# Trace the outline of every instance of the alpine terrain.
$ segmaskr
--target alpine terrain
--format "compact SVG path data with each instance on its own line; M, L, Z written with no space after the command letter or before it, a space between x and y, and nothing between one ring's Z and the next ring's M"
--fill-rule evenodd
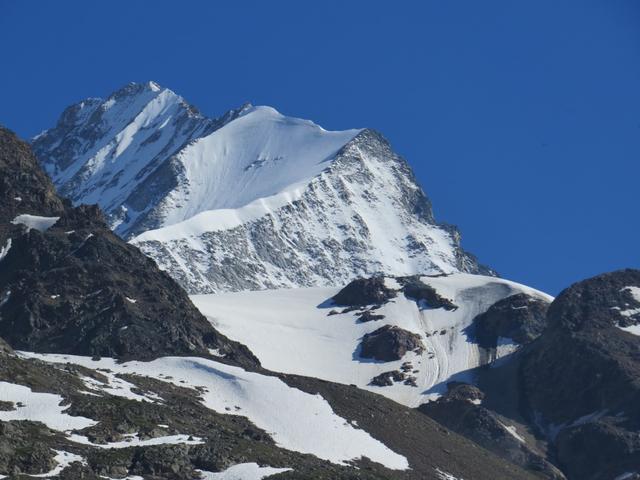
M338 285L358 277L381 273L404 275L462 272L492 273L462 249L456 228L435 222L430 203L405 162L379 133L366 129L329 132L307 120L287 117L270 107L243 106L216 119L206 118L179 96L153 82L129 85L105 98L89 98L64 110L56 126L33 138L34 151L61 194L76 204L99 204L113 230L152 258L190 293Z
M302 376L277 374L264 368L248 348L224 336L196 309L185 292L150 259L109 231L98 207L76 206L58 196L27 145L5 128L0 128L0 383L0 476L13 478L120 479L259 479L264 477L319 479L530 479L527 472L454 433L419 412L375 394L353 387Z
M369 129L327 131L310 121L284 116L272 108L246 105L209 119L169 89L149 82L128 85L105 98L89 98L65 109L55 126L26 143L0 126L0 478L125 479L135 480L384 479L415 480L640 480L640 271L628 269L607 273L571 285L556 297L501 277L462 249L457 229L435 221L431 205L408 165L379 133Z

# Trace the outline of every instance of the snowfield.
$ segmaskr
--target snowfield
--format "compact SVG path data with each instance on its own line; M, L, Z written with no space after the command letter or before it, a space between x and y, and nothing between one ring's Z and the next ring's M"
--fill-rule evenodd
M293 470L289 468L284 468L262 467L255 463L245 463L232 466L221 472L209 472L200 470L199 472L202 476L202 480L261 480L275 474Z
M365 456L391 469L409 469L407 458L397 454L363 430L356 428L333 412L329 404L319 395L311 395L289 386L277 378L244 371L243 369L196 357L165 357L149 362L134 361L123 363L107 358L93 360L88 357L20 352L23 358L34 358L53 363L71 363L94 369L108 369L114 374L134 374L153 378L183 387L205 387L201 397L205 406L219 413L245 416L258 427L268 432L280 447L293 451L311 454L334 463L343 464ZM74 437L72 439L86 444L84 437ZM165 438L166 443L175 443L175 438ZM43 417L52 423L50 413ZM92 422L86 418L77 422ZM31 415L44 415L34 411ZM62 425L66 425L71 420L65 420ZM7 415L12 412L0 412Z
M332 310L342 310L327 301L340 290L336 288L307 288L283 290L229 293L191 296L192 300L219 331L233 339L247 345L267 369L318 378L344 384L351 384L386 396L405 405L414 407L428 400L436 398L446 390L446 383L455 379L473 382L470 370L489 361L488 354L470 339L466 330L477 315L484 312L494 303L506 297L522 292L551 301L548 295L520 284L492 277L466 274L453 274L439 277L422 277L422 281L434 287L440 295L452 300L459 308L453 311L420 308L416 302L400 294L374 313L386 316L382 319L359 324L354 313L327 315ZM421 355L410 351L399 361L385 362L359 358L358 346L363 336L386 324L395 325L420 335L426 349ZM418 387L396 383L392 386L381 387L368 385L372 378L384 372L399 369L407 360L413 364ZM504 340L496 353L498 358L514 351L515 346ZM387 279L387 285L393 287L395 280Z

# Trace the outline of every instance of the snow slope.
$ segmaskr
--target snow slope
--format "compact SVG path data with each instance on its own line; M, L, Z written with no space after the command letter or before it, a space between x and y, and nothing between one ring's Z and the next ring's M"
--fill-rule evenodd
M94 369L105 369L117 374L134 374L153 378L183 387L200 388L202 401L206 407L223 414L244 415L254 424L268 432L279 446L292 451L311 454L334 463L342 464L365 456L392 469L408 469L407 458L395 453L361 429L355 428L344 419L335 414L327 402L319 395L311 395L289 386L277 378L249 372L239 368L197 357L165 357L149 362L134 361L123 363L107 358L93 360L89 357L66 355L40 354L21 352L24 358L34 358L53 363L71 363ZM86 443L85 437L73 437L70 439Z
M15 405L13 410L0 410L0 421L25 420L40 421L52 429L60 431L68 431L90 427L98 423L93 420L84 417L68 415L65 411L69 406L61 406L64 398L55 394L34 392L28 387L1 381L0 386L0 401L11 402Z
M222 333L247 345L267 369L319 378L339 383L350 384L375 392L412 407L434 398L446 390L446 383L454 378L472 380L470 370L488 362L502 352L487 352L471 340L467 329L477 315L485 311L498 300L522 292L549 300L549 296L520 284L492 277L464 274L454 274L440 277L421 277L423 282L434 287L441 296L451 299L459 308L453 311L442 309L423 309L414 301L401 294L374 312L384 315L384 319L362 323L357 322L354 312L328 315L331 310L342 310L327 301L338 292L339 288L308 288L285 290L196 295L191 297L196 305ZM409 351L400 361L382 362L359 358L358 346L362 337L386 324L392 324L420 335L426 348L421 355ZM372 378L384 372L399 369L406 360L412 362L418 387L396 383L392 386L382 387L368 385ZM389 286L397 285L393 279L387 279Z
M202 476L202 480L261 480L275 474L293 470L289 468L262 467L255 463L244 463L240 464L234 465L221 472L215 472L199 471Z
M117 233L133 242L192 293L339 284L356 277L382 272L394 274L457 272L488 273L461 249L456 229L435 223L430 204L407 163L393 151L384 138L370 130L327 131L310 121L285 116L270 107L243 106L216 119L207 119L170 90L151 83L129 85L105 99L88 99L65 110L56 126L33 139L33 149L61 193L77 203L99 203Z
M304 286L326 286L345 283L354 278L382 272L401 275L420 273L488 272L460 248L458 231L435 223L430 204L417 184L409 167L378 134L365 130L344 146L322 172L312 178L306 186L256 200L238 209L221 209L203 212L182 222L139 235L131 241L174 277L191 293L211 293L219 291L285 288Z

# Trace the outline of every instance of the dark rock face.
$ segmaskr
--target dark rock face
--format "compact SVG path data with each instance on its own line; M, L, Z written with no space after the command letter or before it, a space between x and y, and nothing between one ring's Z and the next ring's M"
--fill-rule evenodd
M48 429L38 422L16 421L11 422L0 422L0 469L4 474L15 475L23 473L40 474L52 470L56 465L54 458L54 453L46 443L49 433Z
M419 410L448 428L472 440L481 446L501 457L543 478L556 479L560 480L565 478L560 471L544 458L544 454L520 440L507 430L509 420L503 419L495 413L472 402L483 399L484 395L478 388L470 385L453 382L448 385L448 393L436 401L423 404L418 408Z
M360 348L360 356L364 358L369 358L381 361L392 361L401 359L408 351L420 351L424 350L424 345L421 340L419 335L408 331L396 326L386 325L370 333L365 335L362 340Z
M438 294L434 288L424 283L416 276L412 277L399 277L398 280L403 286L402 290L405 296L418 302L429 308L443 308L450 311L456 310L458 307L449 299L445 298Z
M392 371L384 372L378 375L372 379L370 383L371 385L384 387L385 386L392 386L396 382L400 382L404 381L406 377L405 373L398 370L394 370Z
M0 333L12 347L31 351L119 357L125 359L149 359L160 356L173 355L208 354L208 348L217 348L229 361L248 366L255 366L259 363L246 348L221 336L199 312L179 286L136 248L123 242L108 229L99 209L94 206L71 207L56 196L50 183L40 170L28 147L4 128L0 133L0 179L12 178L11 189L4 188L0 195L21 197L22 201L0 211L0 229L11 242L0 267ZM55 225L44 232L8 223L19 213L61 216ZM23 169L19 176L14 169Z
M370 310L366 310L358 314L358 322L363 323L369 322L370 321L374 321L381 320L385 318L385 316L380 314L375 314Z
M386 287L384 277L374 277L370 278L365 278L357 279L351 282L336 294L333 298L334 304L345 306L361 306L385 303L396 296L396 292Z
M513 339L517 344L526 344L538 337L546 327L546 315L549 303L539 298L520 293L501 300L492 305L487 311L479 315L474 321L475 329L475 335L480 345L485 348L496 348L498 337L505 337Z
M605 420L590 422L561 430L556 440L556 448L559 461L568 477L572 479L603 478L618 478L623 472L635 472L639 475L638 468L640 464L640 440L637 431L633 432L615 425L616 419L609 418ZM636 477L631 476L624 478L630 480Z
M549 327L540 338L525 349L520 372L523 404L531 421L537 423L556 442L558 462L571 478L588 479L612 478L626 472L624 465L639 465L640 447L636 441L630 441L640 429L640 337L617 328L637 321L632 311L640 306L630 293L628 287L640 287L640 270L624 270L598 276L578 283L562 292L550 306L548 312ZM603 450L603 445L622 445L614 451Z
M52 184L47 176L39 167L36 159L27 144L21 141L9 130L0 125L0 223L8 223L19 214L31 214L45 216L58 216L65 208L62 200L58 197Z

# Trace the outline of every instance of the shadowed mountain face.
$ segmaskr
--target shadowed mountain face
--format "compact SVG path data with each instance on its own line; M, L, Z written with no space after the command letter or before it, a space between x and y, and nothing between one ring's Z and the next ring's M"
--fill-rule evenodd
M521 382L529 416L553 441L557 449L558 463L570 478L592 479L613 478L628 472L638 472L640 464L640 444L636 438L640 427L640 309L640 270L622 270L601 275L575 284L561 293L551 305L548 312L549 329L524 353L521 370Z
M127 244L110 231L98 207L73 207L56 195L52 184L41 170L28 146L7 129L0 129L0 136L0 263L0 334L15 348L34 351L113 356L124 358L148 359L163 355L208 354L209 349L216 349L231 362L249 366L258 364L247 349L228 340L213 329L171 278L134 247Z

